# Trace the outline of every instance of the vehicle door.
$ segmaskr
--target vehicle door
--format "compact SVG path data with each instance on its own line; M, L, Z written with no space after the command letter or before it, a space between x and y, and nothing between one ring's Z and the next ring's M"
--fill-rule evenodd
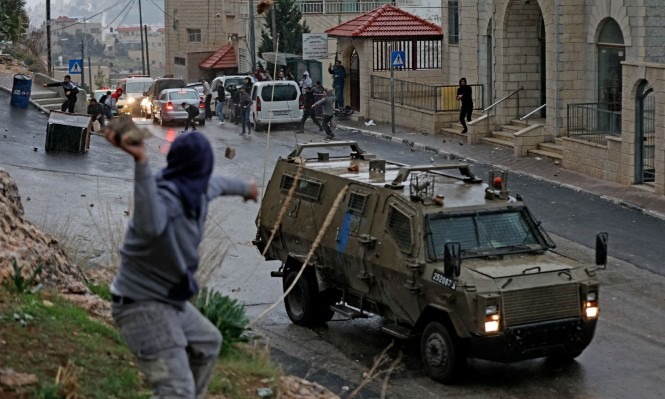
M344 209L341 223L336 232L337 254L343 254L343 263L338 267L342 267L346 270L342 274L346 277L345 285L364 293L370 293L376 281L372 264L376 251L377 238L372 234L374 216L378 195L374 187L366 185L351 183L346 194L343 205Z

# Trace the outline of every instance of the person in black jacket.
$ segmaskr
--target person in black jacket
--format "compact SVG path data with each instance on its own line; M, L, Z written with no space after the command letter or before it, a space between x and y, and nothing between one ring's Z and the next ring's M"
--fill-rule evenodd
M304 125L308 117L311 117L312 121L317 125L320 131L324 130L322 126L319 121L315 117L315 111L312 106L316 101L314 94L311 87L306 87L304 97L303 103L304 107L303 112L303 116L299 128L296 132L304 132Z
M43 87L55 87L62 86L63 88L66 99L63 103L61 107L61 112L66 112L73 113L74 111L75 104L77 100L77 95L79 91L78 87L71 80L71 75L65 75L63 82L58 82L47 84L43 84Z
M89 102L87 109L87 113L91 116L91 122L98 121L100 124L100 130L103 131L105 126L104 116L101 105L97 101L94 97ZM91 130L94 133L94 125L93 123Z
M467 85L466 78L462 77L459 82L459 86L457 90L457 100L461 101L460 122L463 127L463 131L460 133L467 133L467 126L465 120L469 122L472 120L473 102L472 91L471 87Z
M185 102L184 101L181 105L188 115L188 117L185 123L185 127L184 132L185 130L186 132L191 124L192 130L195 130L195 124L194 119L198 116L200 112L198 108L194 105L189 104Z

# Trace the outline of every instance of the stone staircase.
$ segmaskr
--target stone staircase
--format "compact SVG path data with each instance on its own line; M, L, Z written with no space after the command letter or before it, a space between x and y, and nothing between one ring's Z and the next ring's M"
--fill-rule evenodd
M518 120L511 120L509 124L502 125L500 130L495 130L491 131L491 136L482 138L482 142L493 145L498 145L511 148L515 148L514 134L518 132L528 126L526 123Z
M59 110L64 100L58 93L46 90L42 90L31 93L31 99L42 107L49 110Z
M539 143L537 149L530 150L528 151L529 155L536 156L545 157L557 161L561 161L563 157L563 140L560 138L555 138L553 142L549 142Z

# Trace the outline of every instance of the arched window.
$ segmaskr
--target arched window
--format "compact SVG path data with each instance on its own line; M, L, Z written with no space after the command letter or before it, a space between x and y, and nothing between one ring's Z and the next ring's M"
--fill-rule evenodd
M615 111L621 111L622 77L621 62L625 60L625 50L623 34L619 25L614 19L608 18L603 23L598 36L597 48L598 50L598 102L607 107L608 110Z

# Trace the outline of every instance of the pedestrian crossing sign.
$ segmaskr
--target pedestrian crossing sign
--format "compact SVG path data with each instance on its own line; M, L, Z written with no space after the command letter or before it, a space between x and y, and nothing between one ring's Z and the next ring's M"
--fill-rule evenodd
M392 51L391 56L391 61L392 67L404 67L405 65L405 52L403 51Z
M69 74L81 74L81 73L83 66L83 60L81 59L70 59L69 62Z

